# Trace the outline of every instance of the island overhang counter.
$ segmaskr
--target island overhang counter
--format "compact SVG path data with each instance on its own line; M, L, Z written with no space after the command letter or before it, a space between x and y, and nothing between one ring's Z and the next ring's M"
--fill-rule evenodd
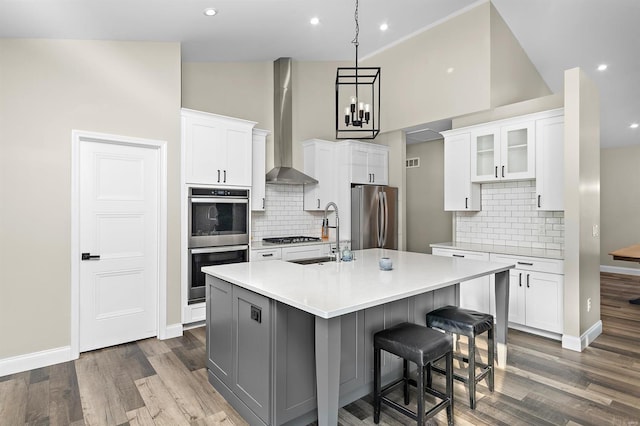
M315 317L315 359L318 417L318 425L336 425L339 406L341 335L341 318L346 315L437 290L455 286L460 282L495 273L496 338L498 368L505 368L507 356L506 340L507 336L509 291L508 272L514 265L435 256L419 253L380 249L354 250L354 260L350 262L337 262L303 265L282 261L252 262L205 267L201 270L206 274L233 285L305 312ZM378 262L381 257L389 257L393 263L392 271L379 270Z

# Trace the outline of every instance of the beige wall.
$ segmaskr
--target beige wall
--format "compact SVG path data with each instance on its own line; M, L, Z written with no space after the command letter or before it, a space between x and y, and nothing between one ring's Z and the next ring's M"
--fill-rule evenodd
M180 323L179 188L180 126L180 48L178 43L149 43L2 39L0 45L0 359L70 345L71 130L75 129L163 140L168 142L168 221L168 324Z
M485 3L475 8L362 61L363 66L381 66L381 130L391 131L490 108L490 36L489 3ZM453 72L447 73L448 68L453 68Z
M636 183L640 182L640 146L601 149L601 241L600 264L615 267L639 269L640 265L634 262L614 261L609 253L613 250L640 243L640 235L640 186Z
M600 239L592 236L593 225L600 226L600 161L599 94L595 85L578 67L565 72L565 246L565 276L564 293L565 299L575 303L564 303L564 336L579 337L600 320L600 276L599 272L600 252ZM587 313L587 299L591 299L592 310Z
M407 250L416 252L431 253L429 244L450 241L452 234L452 213L444 211L444 141L442 139L433 141L407 145L406 158L420 157L420 167L406 169L407 228L411 230L407 235Z
M492 4L488 3L490 7L491 35L491 107L510 104L550 94L550 90L509 28Z

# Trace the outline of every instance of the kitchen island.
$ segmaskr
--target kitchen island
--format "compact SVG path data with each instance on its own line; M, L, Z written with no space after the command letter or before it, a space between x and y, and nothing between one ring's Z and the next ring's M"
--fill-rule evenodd
M336 425L339 407L371 392L371 333L401 321L411 321L424 324L424 314L440 305L457 303L457 283L495 273L496 335L499 368L505 367L508 305L508 272L514 265L433 256L425 254L378 249L354 250L354 262L301 265L279 261L241 263L206 267L202 269L207 275L207 362L210 383L252 424L268 424L299 423L301 415L317 412L319 425ZM378 260L383 256L391 258L394 268L390 271L379 271ZM385 373L388 377L398 373L397 361L389 357Z

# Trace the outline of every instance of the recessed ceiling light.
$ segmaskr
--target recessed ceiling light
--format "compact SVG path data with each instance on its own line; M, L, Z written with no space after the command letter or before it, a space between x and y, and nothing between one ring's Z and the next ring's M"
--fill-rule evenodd
M382 31L386 31L388 28L388 24L386 23L382 23L379 28Z
M449 74L453 73L454 69L453 67L450 67L445 71Z
M310 19L310 24L313 25L318 25L320 21L318 17L314 17Z
M213 16L217 14L217 10L213 8L207 8L202 12L207 16Z
M637 123L632 123L629 127L633 129L635 129L639 127L639 124Z
M598 71L602 71L606 70L608 66L606 65L608 64L600 64L597 68Z

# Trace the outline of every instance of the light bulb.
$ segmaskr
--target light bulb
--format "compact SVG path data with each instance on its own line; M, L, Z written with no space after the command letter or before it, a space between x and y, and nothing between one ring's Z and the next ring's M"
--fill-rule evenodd
M361 110L361 112L364 108L364 104L365 103L361 102L359 104L359 110Z
M370 112L370 104L365 104L365 112Z

